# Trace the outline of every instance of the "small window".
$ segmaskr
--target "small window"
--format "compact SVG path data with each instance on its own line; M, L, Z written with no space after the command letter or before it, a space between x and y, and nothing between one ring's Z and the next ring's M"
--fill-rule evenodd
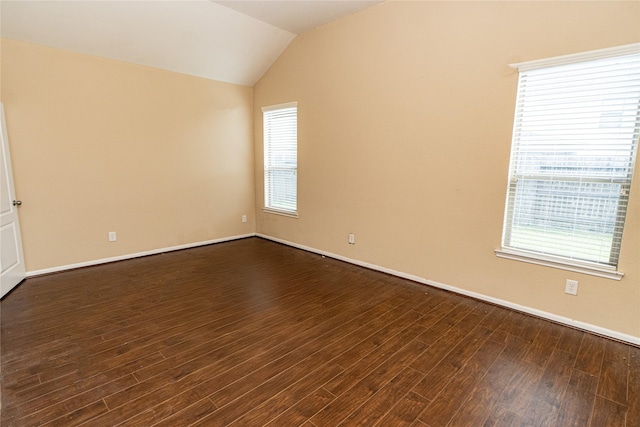
M265 211L292 216L297 216L297 103L289 103L263 108L264 144L264 177Z
M502 244L502 251L497 251L499 256L540 263L611 278L620 278L617 267L640 131L640 44L544 60L518 64L519 76Z

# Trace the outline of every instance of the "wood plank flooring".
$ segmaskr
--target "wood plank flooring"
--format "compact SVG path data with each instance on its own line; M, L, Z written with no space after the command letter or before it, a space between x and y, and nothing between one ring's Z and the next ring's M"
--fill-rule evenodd
M27 279L1 302L2 426L302 426L306 427L343 426L617 426L640 427L640 349L485 303L256 238L242 240Z

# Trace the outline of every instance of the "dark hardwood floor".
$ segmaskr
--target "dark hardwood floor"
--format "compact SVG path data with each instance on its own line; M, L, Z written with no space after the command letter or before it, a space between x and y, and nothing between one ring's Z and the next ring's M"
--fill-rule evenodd
M1 302L2 426L302 426L617 426L640 427L640 349L495 306L256 238L241 240L28 279Z

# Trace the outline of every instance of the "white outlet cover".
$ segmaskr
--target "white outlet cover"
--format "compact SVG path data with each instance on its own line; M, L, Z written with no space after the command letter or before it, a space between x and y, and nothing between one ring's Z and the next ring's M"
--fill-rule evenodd
M572 295L577 295L578 287L578 281L566 279L565 293Z

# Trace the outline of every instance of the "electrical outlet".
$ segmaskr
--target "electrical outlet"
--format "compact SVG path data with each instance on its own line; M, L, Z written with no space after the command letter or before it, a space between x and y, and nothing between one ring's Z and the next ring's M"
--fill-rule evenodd
M348 243L351 244L355 244L355 237L354 233L349 233L348 236Z
M112 242L116 241L116 232L113 231L108 233L108 239L111 243Z
M565 293L568 294L573 295L577 295L578 287L578 281L566 279Z
M247 221L247 215L242 215L241 219L242 223L246 223Z

